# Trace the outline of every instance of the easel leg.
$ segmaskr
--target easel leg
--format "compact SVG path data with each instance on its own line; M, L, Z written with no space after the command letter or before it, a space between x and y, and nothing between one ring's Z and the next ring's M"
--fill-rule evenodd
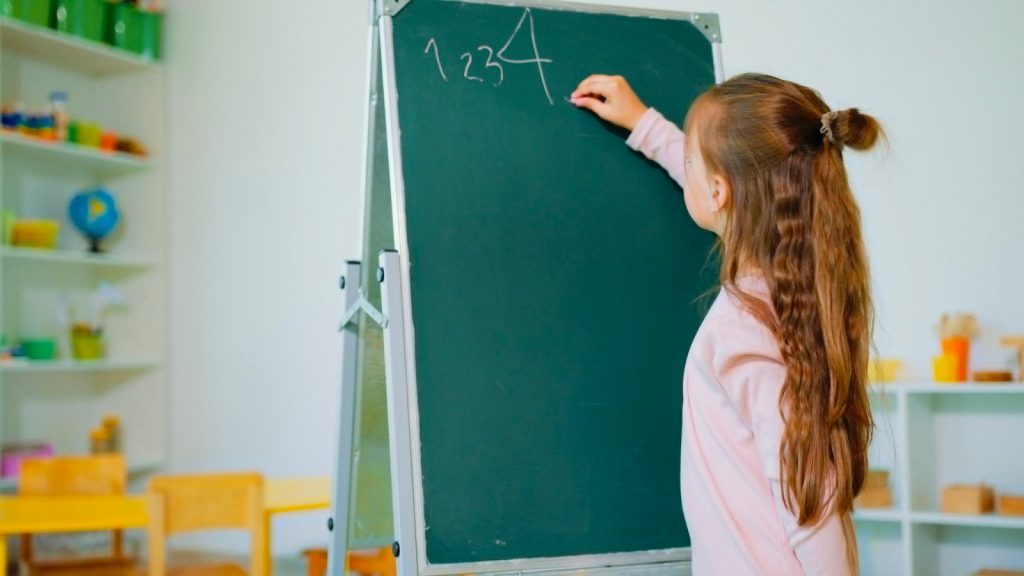
M343 576L348 549L348 531L352 500L353 468L357 415L356 404L358 327L355 322L347 322L341 329L341 390L339 406L339 420L337 458L333 497L332 516L328 526L332 529L328 558L328 575ZM345 271L338 282L344 296L343 312L351 309L359 300L360 262L347 261L345 265Z
M392 552L396 555L397 572L399 576L414 576L417 572L417 528L415 518L414 498L413 457L410 428L409 395L407 381L406 331L403 305L404 292L402 267L398 252L391 250L383 250L380 256L380 266L378 277L382 282L381 292L384 315L386 319L384 345L387 394L394 527L397 539Z

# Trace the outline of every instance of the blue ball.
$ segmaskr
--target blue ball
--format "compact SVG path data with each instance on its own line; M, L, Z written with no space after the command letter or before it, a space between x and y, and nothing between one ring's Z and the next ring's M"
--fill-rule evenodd
M104 238L112 232L118 223L119 215L114 198L107 190L97 188L80 192L73 197L69 205L69 215L72 222L84 235L93 240L98 240Z

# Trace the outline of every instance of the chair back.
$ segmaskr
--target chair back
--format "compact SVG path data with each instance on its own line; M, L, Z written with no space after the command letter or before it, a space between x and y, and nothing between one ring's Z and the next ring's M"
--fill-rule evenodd
M250 576L262 576L265 572L265 559L268 543L264 542L263 517L263 479L260 473L231 473L226 474L172 475L153 476L148 484L149 512L148 540L149 544L149 576L164 576L166 568L166 539L177 534L220 529L243 529L250 533L251 549Z
M127 476L124 458L121 454L97 454L97 455L32 458L20 462L18 485L18 495L23 496L103 496L124 494ZM30 567L35 564L32 535L23 535L20 540L20 559ZM115 529L112 533L110 561L120 562L124 560L123 547L123 532ZM47 565L62 565L62 560L48 560ZM79 564L79 559L69 558L66 563Z

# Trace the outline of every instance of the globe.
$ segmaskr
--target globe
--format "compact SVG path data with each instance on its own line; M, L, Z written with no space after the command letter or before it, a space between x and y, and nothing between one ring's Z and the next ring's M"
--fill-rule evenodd
M114 229L118 223L119 215L114 198L108 191L100 188L81 191L71 199L69 206L69 215L73 225L89 239L91 252L100 252L100 241L109 235Z

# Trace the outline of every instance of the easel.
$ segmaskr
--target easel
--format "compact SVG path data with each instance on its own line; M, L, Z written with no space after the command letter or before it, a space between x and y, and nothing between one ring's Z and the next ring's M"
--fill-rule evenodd
M412 515L413 499L408 404L406 384L406 334L402 310L407 293L403 288L408 283L408 272L395 250L385 250L379 256L376 280L382 284L382 311L377 309L367 300L361 287L362 267L361 262L347 261L338 285L343 292L344 314L338 330L342 333L341 354L341 392L339 402L339 427L332 514L327 526L331 532L327 572L331 576L344 576L349 548L350 519L355 499L354 466L358 461L356 438L359 428L357 387L358 316L360 311L384 330L385 372L387 387L388 425L395 534L399 537L392 545L392 552L396 558L398 575L416 574L416 545L415 524ZM380 102L377 79L384 73L384 86L394 86L387 81L395 74L392 56L380 47L390 45L390 19L380 19L380 15L394 15L410 0L369 0L367 85L369 98L364 118L364 167L362 188L367 199L373 192L372 178L375 142L380 127L376 125L377 107ZM395 137L389 136L388 140L389 168L392 185L401 185L400 150ZM393 93L385 98L387 135L393 135L396 101ZM396 219L404 212L404 206L393 206Z
M359 286L363 271L361 262L347 261L339 285L343 293L344 312L340 327L342 333L341 382L337 459L328 561L328 575L340 576L344 574L350 536L349 518L355 501L354 464L358 462L356 435L359 429L357 371L359 335L356 321L361 312L383 329L391 482L395 541L392 546L399 576L414 576L427 563L420 539L426 530L416 505L423 502L418 458L418 412L415 403L415 356L412 352L412 330L406 314L410 310L408 244L406 236L402 152L399 144L392 18L412 0L370 0L367 82L369 96L364 118L364 169L362 186L367 200L374 192L373 174L376 144L386 138L392 217L395 232L391 245L398 249L384 249L379 255L376 280L381 283L381 310L376 309L365 295L366 286ZM596 555L588 560L592 573L617 570L640 571L646 574L677 574L690 555L674 553L649 555L638 559L625 554L615 560L606 555ZM534 558L517 564L517 571L551 571L577 569L576 564L553 562L546 558ZM717 79L722 80L720 40L715 19L710 38ZM384 127L377 119L378 104L384 106ZM473 567L464 572L483 572L492 566ZM474 0L480 3L503 4L494 0ZM504 565L497 565L494 571L508 571ZM535 0L525 0L532 5L544 4ZM694 23L701 15L693 15Z

